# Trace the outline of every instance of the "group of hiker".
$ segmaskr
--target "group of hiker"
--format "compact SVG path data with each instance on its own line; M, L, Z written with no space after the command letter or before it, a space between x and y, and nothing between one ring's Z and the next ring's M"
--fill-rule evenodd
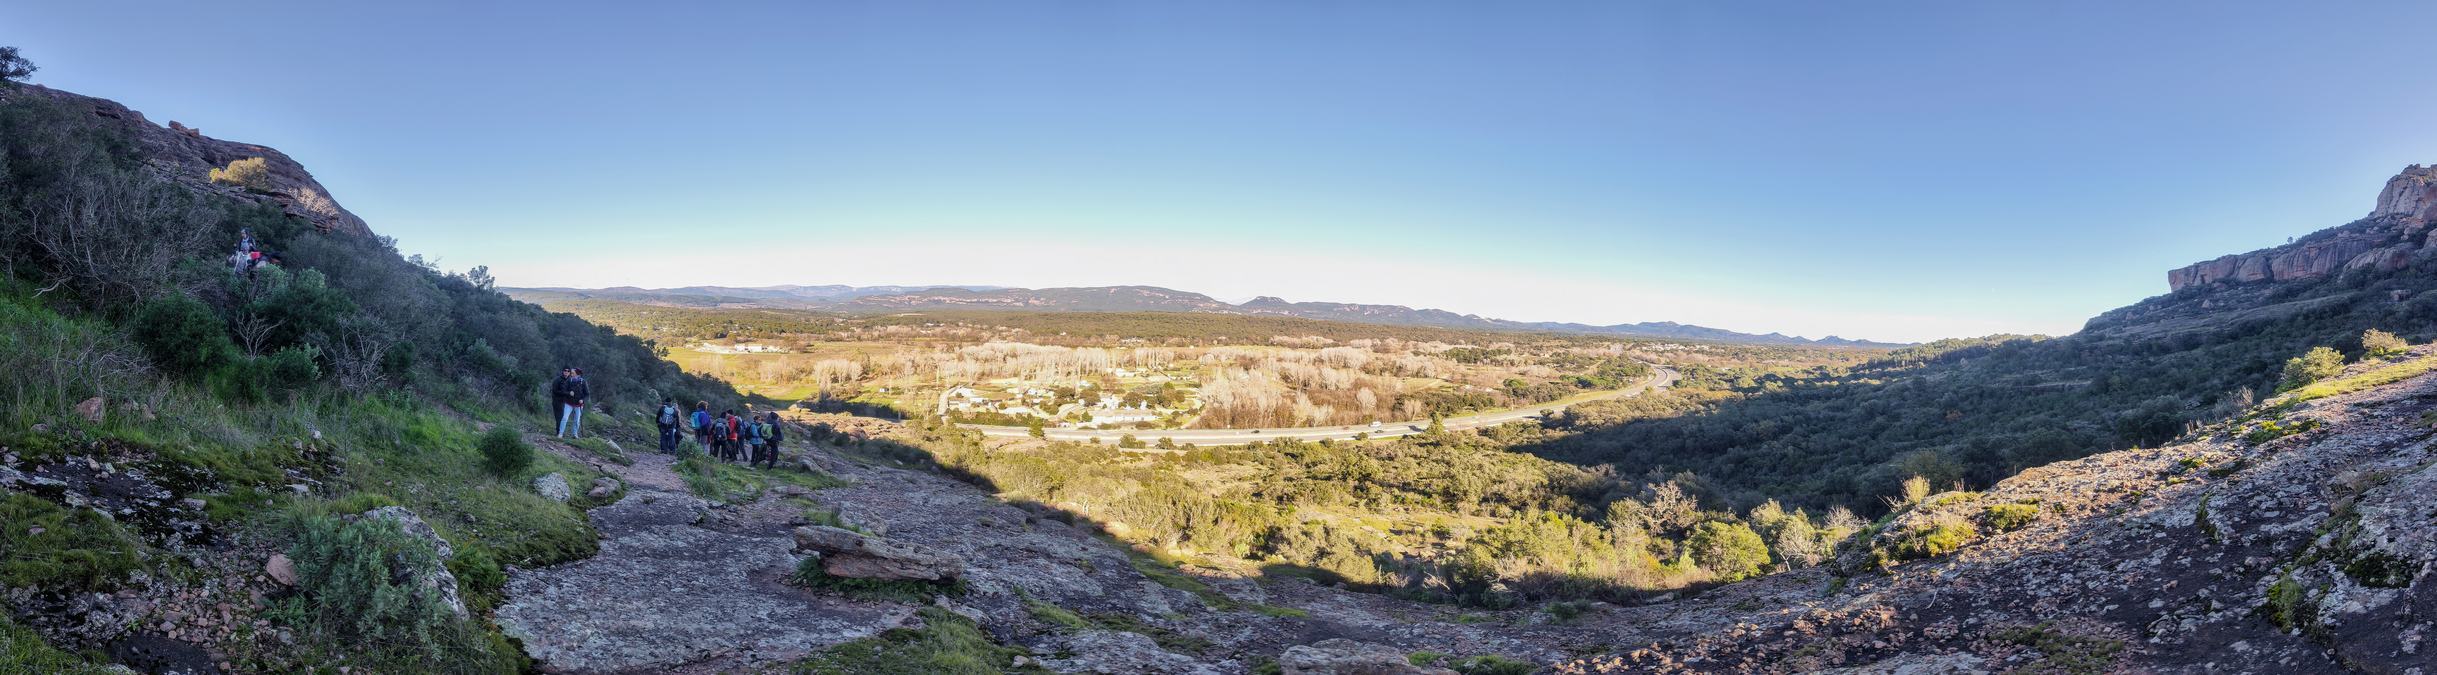
M770 412L739 417L732 408L713 413L706 401L698 401L692 414L682 422L690 425L697 441L708 455L724 461L742 461L749 465L759 464L775 468L783 438L783 426L777 413ZM658 419L661 435L661 450L672 454L676 449L682 430L675 403L664 398Z
M775 468L784 432L779 415L775 411L739 417L731 408L713 414L707 402L698 400L691 415L681 418L679 409L672 399L664 398L654 417L660 431L659 452L675 455L684 430L689 426L704 452L722 461L741 461L749 465L759 464ZM583 412L591 395L581 368L567 367L552 385L553 409L560 438L579 438Z

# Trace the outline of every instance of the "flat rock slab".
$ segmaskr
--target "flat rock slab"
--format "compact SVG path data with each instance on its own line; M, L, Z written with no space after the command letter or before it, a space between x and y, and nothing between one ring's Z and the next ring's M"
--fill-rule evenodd
M819 595L782 584L797 562L790 538L780 534L758 537L714 531L697 526L705 505L692 496L655 491L634 491L617 503L594 510L590 516L603 537L596 557L556 567L513 572L506 591L510 601L494 615L505 633L522 641L527 651L546 671L573 673L661 672L705 662L780 664L825 648L907 623L913 609Z

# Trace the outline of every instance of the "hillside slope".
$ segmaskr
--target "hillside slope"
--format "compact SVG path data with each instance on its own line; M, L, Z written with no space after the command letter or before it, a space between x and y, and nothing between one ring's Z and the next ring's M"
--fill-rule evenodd
M1854 576L1837 580L1830 569L1763 579L1729 598L1699 598L1671 609L1681 615L1739 615L1735 630L1663 639L1619 629L1619 642L1646 646L1566 664L1559 672L1791 672L1874 663L1948 672L2417 672L2432 660L2423 643L2437 615L2437 595L2427 590L2437 539L2427 494L2437 483L2437 443L2427 413L2437 397L2437 351L2422 347L2402 362L2357 364L2344 376L2271 402L2236 422L2215 425L2162 448L2120 451L2034 468L1981 492L1939 494L1895 514L1844 550L1841 566ZM1873 554L1893 565L1879 572Z

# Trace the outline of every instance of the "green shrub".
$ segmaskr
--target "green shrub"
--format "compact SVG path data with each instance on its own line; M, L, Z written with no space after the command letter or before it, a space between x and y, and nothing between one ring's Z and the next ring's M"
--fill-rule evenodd
M2312 348L2303 355L2287 360L2280 375L2281 390L2291 390L2342 373L2344 362L2342 355L2331 348L2322 346Z
M2012 503L1989 505L1983 509L1982 522L1995 532L2005 532L2019 529L2028 525L2038 517L2040 510L2036 504Z
M1746 524L1717 521L1708 521L1696 525L1685 543L1695 562L1723 581L1735 581L1758 575L1765 570L1770 560L1766 542Z
M63 592L99 591L113 588L141 565L141 545L118 522L89 510L66 508L27 494L9 494L0 501L0 586Z
M2409 348L2409 344L2394 334L2373 328L2365 331L2361 337L2362 346L2366 355L2372 358L2386 358L2405 353Z
M1450 667L1462 675L1530 675L1540 669L1537 665L1527 661L1523 661L1495 655L1480 655L1457 661Z
M504 477L513 477L523 472L533 464L535 451L514 428L499 424L481 436L478 445L484 459L485 468L493 474Z
M461 547L445 564L459 583L462 598L472 611L486 612L504 600L503 592L507 577L503 567L486 548L478 546Z
M1926 525L1905 533L1896 543L1894 552L1899 559L1919 559L1946 555L1979 538L1980 533L1971 523L1960 517L1941 517Z
M405 533L390 521L368 518L349 523L332 517L315 517L303 522L297 541L287 550L297 570L299 595L286 600L274 614L312 642L338 653L354 654L359 663L383 672L410 672L490 670L507 655L494 654L490 641L448 607L439 590L419 583L424 573L443 564L429 544Z
M260 157L233 160L226 168L212 168L207 175L210 183L232 185L260 191L269 191L272 187L267 168L267 161Z
M156 365L168 372L185 375L208 373L229 361L235 349L223 330L221 320L202 302L186 295L173 293L148 301L140 310L134 326L136 339Z

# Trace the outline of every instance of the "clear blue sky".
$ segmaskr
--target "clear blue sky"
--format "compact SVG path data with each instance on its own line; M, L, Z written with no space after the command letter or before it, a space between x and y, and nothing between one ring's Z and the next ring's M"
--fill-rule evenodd
M274 145L296 157L376 229L454 269L489 264L507 285L866 284L1160 284L1237 300L1255 295L1432 306L1522 320L1681 321L1754 331L1912 340L2003 331L2069 333L2091 314L2162 292L2168 267L2263 246L2364 215L2385 178L2410 162L2437 162L2427 35L2434 3L1822 2L1668 3L876 3L49 2L0 6L0 44L18 44L43 67L34 82L106 97L220 137Z

